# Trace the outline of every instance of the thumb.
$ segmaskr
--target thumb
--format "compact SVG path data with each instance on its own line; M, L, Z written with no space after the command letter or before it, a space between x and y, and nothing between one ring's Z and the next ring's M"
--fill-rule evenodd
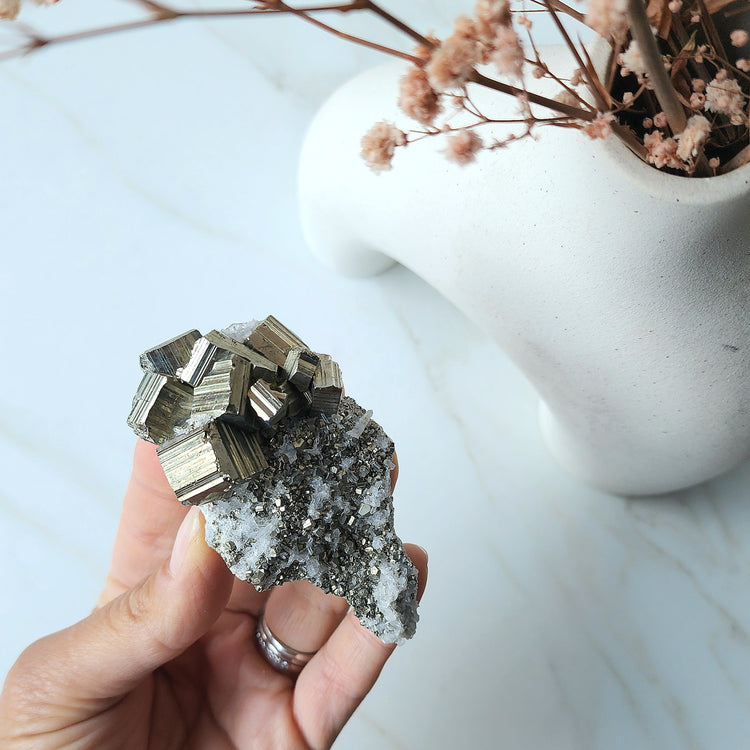
M32 671L43 670L48 686L54 690L55 675L60 682L59 689L69 699L100 701L123 696L160 666L181 654L210 628L224 609L232 588L233 577L218 554L204 543L204 518L197 507L193 507L185 517L176 536L170 559L152 574L75 625L41 640L29 647L19 661L32 659Z

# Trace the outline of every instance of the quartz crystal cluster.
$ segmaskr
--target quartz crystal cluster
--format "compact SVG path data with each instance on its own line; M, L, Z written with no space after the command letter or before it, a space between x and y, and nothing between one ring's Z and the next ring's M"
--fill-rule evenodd
M144 352L140 359L143 374L127 422L140 437L154 442L167 478L182 504L200 504L206 520L206 541L219 553L236 576L253 584L259 592L287 581L308 579L326 592L345 597L362 623L386 642L399 642L412 636L417 623L416 571L394 530L390 475L394 445L379 425L352 399L344 396L340 367L330 356L314 352L272 315L263 321L235 325L203 335L194 329Z

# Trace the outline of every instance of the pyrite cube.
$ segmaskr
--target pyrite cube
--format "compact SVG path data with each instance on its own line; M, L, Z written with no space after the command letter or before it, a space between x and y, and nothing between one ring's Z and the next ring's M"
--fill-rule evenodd
M170 485L175 492L179 501L186 505L197 505L207 501L267 468L267 463L256 437L228 423L217 420L184 436L164 444L157 449L157 453Z
M254 377L267 377L275 379L278 375L278 367L260 354L254 351L248 346L232 339L219 331L214 330L197 340L194 345L189 361L178 373L179 378L184 382L194 387L198 386L217 360L225 359L234 354L243 358L251 364Z
M305 391L309 389L319 361L318 355L306 349L295 347L288 352L283 368L287 375L287 380L300 391Z
M230 418L243 418L246 412L247 394L252 374L252 366L250 362L239 355L233 354L226 358L215 361L211 368L195 388L192 409L193 414L209 414L214 417L219 417L225 415Z
M244 342L278 366L283 367L290 350L296 348L307 349L306 344L295 334L273 316L269 316L260 323Z
M194 344L202 336L198 330L193 329L146 351L140 355L140 365L142 370L175 377L178 369L185 367L190 358Z
M311 411L326 414L333 414L337 412L342 394L343 388L343 381L340 366L327 355L320 355L320 361L313 378L311 395L312 395Z
M134 397L127 423L139 437L158 444L167 439L171 435L175 425L183 423L190 417L193 394L190 387L173 378L153 372L145 372Z

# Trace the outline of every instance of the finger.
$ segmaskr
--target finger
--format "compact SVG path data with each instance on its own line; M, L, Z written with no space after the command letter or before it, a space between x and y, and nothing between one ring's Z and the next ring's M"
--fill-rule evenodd
M33 694L38 696L41 689L54 700L56 693L65 704L82 706L93 705L102 711L102 702L114 701L134 687L161 665L175 658L205 633L223 611L231 590L232 576L219 556L205 544L203 517L198 508L192 508L180 527L170 558L144 580L73 626L35 643L23 654L14 668L17 677L27 686L37 681Z
M247 614L257 618L263 609L271 591L258 592L252 584L235 578L233 585L232 592L228 603L227 608L238 613Z
M383 643L379 638L360 624L350 611L330 638L300 674L295 690L294 703L295 715L308 743L314 748L329 747L355 709L373 686L395 645ZM427 555L423 549L414 545L406 545L407 551L418 570L418 588L417 596L420 600L427 580Z
M267 626L275 636L285 644L301 652L315 652L325 643L344 617L349 606L346 600L326 593L308 581L296 581L287 583L273 590L266 603L264 615Z
M188 510L178 502L174 493L167 481L156 453L156 446L140 439L135 446L132 474L125 494L120 521L114 545L110 571L99 604L106 603L140 581L160 564L169 554L178 529Z

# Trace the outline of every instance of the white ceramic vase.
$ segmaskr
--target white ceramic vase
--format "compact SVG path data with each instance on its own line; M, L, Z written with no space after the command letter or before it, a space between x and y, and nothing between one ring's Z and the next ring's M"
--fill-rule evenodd
M689 486L720 474L750 456L750 169L708 179L689 179L663 174L636 159L616 138L593 142L578 132L549 128L496 153L485 152L469 167L454 166L444 158L438 138L424 140L397 151L392 171L374 175L360 159L360 137L375 122L384 118L409 127L395 103L402 66L391 64L364 73L340 88L320 110L309 131L300 161L301 213L309 245L320 258L344 274L376 274L397 260L422 277L491 335L524 372L539 392L541 428L552 453L565 468L592 485L617 494L657 494ZM516 102L489 91L477 94L496 117L515 113ZM501 400L510 394L495 391L490 372L467 373L467 380ZM547 53L553 64L565 64L563 51Z

